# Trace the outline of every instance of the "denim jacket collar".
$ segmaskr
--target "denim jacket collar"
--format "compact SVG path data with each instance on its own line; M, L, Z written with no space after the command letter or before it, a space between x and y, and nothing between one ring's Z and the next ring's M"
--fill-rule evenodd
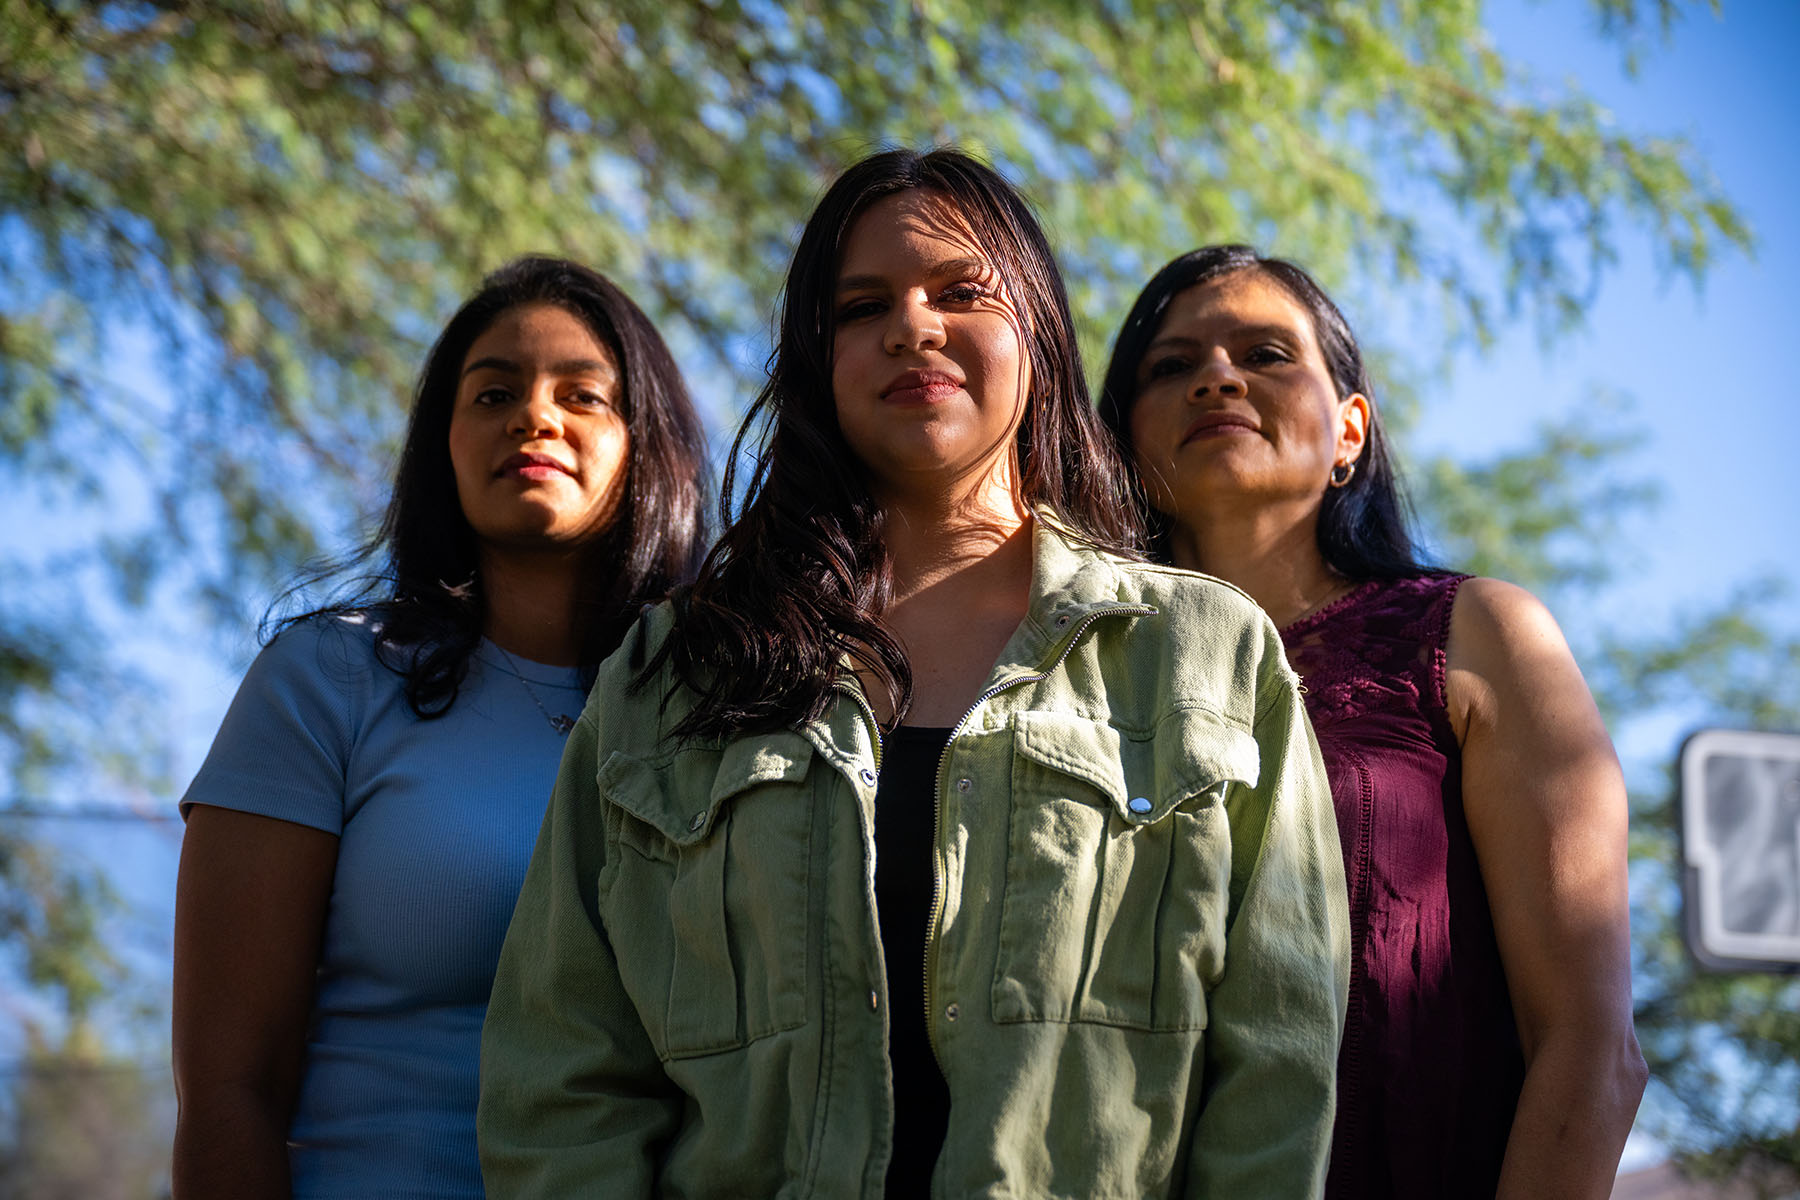
M1050 670L1092 620L1115 615L1137 616L1154 614L1156 609L1137 598L1110 556L1080 543L1059 516L1045 506L1033 508L1031 585L1026 615L1003 647L983 694L1016 680L1036 677ZM836 687L853 703L836 705L825 717L804 727L800 732L847 775L858 775L864 762L879 770L882 734L848 654L842 659Z

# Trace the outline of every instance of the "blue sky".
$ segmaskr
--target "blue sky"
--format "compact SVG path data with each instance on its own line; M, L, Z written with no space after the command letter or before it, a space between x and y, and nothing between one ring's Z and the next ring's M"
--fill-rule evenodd
M1633 524L1630 580L1608 594L1606 618L1649 629L1674 614L1721 602L1738 585L1763 574L1784 576L1800 599L1800 467L1792 461L1796 450L1789 281L1800 279L1800 222L1793 215L1800 186L1800 77L1788 60L1800 40L1800 4L1789 0L1728 0L1721 18L1698 8L1681 19L1669 43L1649 45L1635 79L1624 74L1618 49L1596 37L1588 3L1502 0L1489 6L1488 24L1503 55L1530 68L1548 90L1571 82L1606 105L1626 132L1686 136L1757 234L1754 258L1730 251L1698 290L1685 279L1660 279L1643 238L1621 238L1621 262L1605 277L1585 327L1544 348L1527 324L1508 330L1488 352L1460 354L1448 379L1427 390L1413 447L1473 460L1526 444L1535 425L1587 403L1597 385L1631 399L1629 417L1649 438L1633 464L1660 483L1666 499L1655 515ZM166 719L183 733L174 768L183 783L197 766L255 644L248 629L238 639L235 659L193 650L209 644L180 613L157 612L139 624L131 655L167 677ZM154 941L166 937L174 859L174 830L154 830L127 847L109 830L97 852L128 863L122 882ZM1666 724L1635 735L1627 748L1654 762L1672 759L1680 729ZM1565 621L1595 620L1595 614L1564 613Z
M1624 392L1649 439L1635 464L1660 483L1666 499L1654 518L1632 528L1642 568L1616 593L1635 619L1650 619L1724 599L1735 583L1769 572L1800 583L1800 464L1796 464L1795 307L1789 291L1800 278L1800 221L1794 217L1800 180L1800 78L1790 58L1800 41L1800 5L1787 0L1727 0L1721 18L1698 6L1677 24L1671 41L1650 47L1635 78L1625 76L1616 50L1597 41L1586 5L1506 0L1491 7L1489 23L1502 54L1527 66L1549 87L1571 80L1610 109L1621 128L1636 133L1685 136L1709 165L1757 235L1754 259L1729 251L1697 291L1686 279L1660 279L1643 239L1621 239L1621 261L1604 280L1585 327L1544 351L1531 328L1512 328L1487 354L1462 354L1446 387L1425 402L1415 445L1464 458L1523 443L1536 423L1588 402L1594 384Z
M1631 464L1659 483L1664 501L1652 514L1629 524L1629 568L1597 612L1557 614L1570 627L1614 623L1638 631L1725 601L1736 587L1758 576L1779 576L1790 589L1786 623L1792 630L1800 594L1800 471L1795 465L1794 307L1788 292L1800 275L1800 227L1794 198L1800 186L1800 76L1791 69L1790 54L1800 43L1800 5L1787 0L1728 0L1718 17L1698 7L1679 22L1670 41L1649 47L1634 78L1623 71L1619 53L1598 41L1585 5L1508 0L1492 5L1488 21L1499 50L1553 88L1570 80L1611 110L1622 130L1686 137L1756 234L1753 255L1729 251L1700 286L1660 277L1643 239L1622 239L1620 261L1604 280L1583 328L1544 349L1530 327L1512 328L1487 353L1459 355L1450 379L1424 401L1413 447L1471 459L1523 445L1538 422L1566 415L1601 388L1624 394L1630 405L1624 418L1648 435ZM1671 763L1694 717L1667 711L1614 733L1635 779ZM1623 1165L1627 1170L1662 1157L1656 1143L1635 1136Z
M1791 528L1800 509L1800 471L1788 462L1796 443L1788 421L1786 280L1800 278L1800 222L1789 216L1800 177L1800 77L1787 69L1786 53L1800 42L1800 4L1779 0L1729 2L1720 18L1695 5L1665 43L1653 37L1634 79L1623 72L1619 50L1596 35L1589 5L1578 0L1499 0L1489 6L1488 25L1503 56L1528 68L1549 95L1573 85L1608 106L1622 131L1685 136L1716 175L1758 236L1754 257L1728 250L1699 290L1686 278L1660 278L1643 237L1620 238L1621 261L1604 277L1585 326L1544 347L1528 322L1519 322L1486 351L1459 353L1449 377L1425 388L1411 449L1476 460L1527 443L1535 426L1590 402L1596 387L1624 394L1631 406L1620 420L1645 431L1649 440L1626 467L1658 480L1665 496L1660 509L1630 525L1627 581L1606 593L1606 613L1560 612L1570 626L1601 620L1653 629L1671 614L1717 604L1748 579L1778 573L1800 594L1800 541ZM195 655L194 645L218 644L165 605L162 611L120 623L138 629L135 648L157 673L170 673L167 709L173 726L186 731L174 765L181 780L193 773L255 644L248 629L225 657ZM1353 314L1369 341L1405 346L1374 314ZM1674 754L1672 726L1636 748L1653 758Z
M1620 236L1620 260L1603 278L1585 325L1545 347L1528 321L1515 323L1487 351L1458 354L1449 377L1425 388L1411 449L1471 460L1525 445L1539 422L1568 415L1604 388L1627 399L1624 415L1606 418L1644 431L1648 440L1625 468L1659 482L1663 504L1627 525L1623 580L1587 610L1557 613L1569 627L1654 629L1674 614L1714 606L1752 578L1780 575L1800 601L1800 479L1787 354L1791 308L1784 285L1800 278L1800 221L1791 216L1800 186L1800 74L1789 70L1787 54L1800 43L1800 4L1787 0L1728 0L1721 16L1691 4L1667 41L1651 36L1635 77L1626 75L1618 47L1598 38L1589 4L1576 0L1499 0L1489 6L1487 24L1503 57L1528 68L1549 97L1572 85L1607 106L1621 131L1686 137L1746 218L1758 239L1752 256L1728 249L1701 286L1658 274L1644 236ZM198 660L185 648L206 641L182 629L179 614L163 613L141 640L146 654L177 671L168 701L179 727L189 730L176 765L183 779L196 767L255 642L246 629L231 661ZM1622 734L1628 756L1667 762L1686 726L1675 716ZM1370 341L1405 346L1374 314L1354 314Z

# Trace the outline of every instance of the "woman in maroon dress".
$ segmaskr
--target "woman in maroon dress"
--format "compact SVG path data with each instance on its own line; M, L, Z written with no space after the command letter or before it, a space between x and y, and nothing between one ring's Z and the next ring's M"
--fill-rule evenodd
M1341 313L1302 269L1239 246L1214 246L1177 258L1147 284L1120 332L1105 382L1101 411L1137 465L1162 558L1237 583L1272 616L1301 677L1336 802L1352 918L1353 965L1328 1198L1605 1197L1647 1076L1632 1028L1626 868L1626 792L1608 736L1558 627L1541 604L1517 586L1422 567L1411 542L1359 349Z

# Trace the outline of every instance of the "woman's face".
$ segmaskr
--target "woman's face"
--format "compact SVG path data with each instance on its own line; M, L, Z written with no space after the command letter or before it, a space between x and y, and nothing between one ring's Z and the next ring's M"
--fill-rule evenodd
M505 310L472 344L464 360L447 438L461 509L483 547L537 550L570 548L603 531L611 520L622 484L629 445L628 427L620 410L622 381L614 353L580 319L554 305L536 304Z
M1360 394L1340 399L1319 346L1311 316L1284 288L1258 271L1238 271L1176 294L1136 371L1137 397L1129 417L1133 452L1153 504L1181 524L1192 524L1200 514L1287 501L1316 510L1337 461L1354 461L1360 453L1369 415L1368 403Z
M1008 468L1029 391L1029 366L1020 334L1021 320L988 256L978 247L952 204L936 193L915 189L876 201L856 219L846 240L835 291L836 324L832 350L832 389L838 421L848 443L870 472L877 497L939 494L983 485Z

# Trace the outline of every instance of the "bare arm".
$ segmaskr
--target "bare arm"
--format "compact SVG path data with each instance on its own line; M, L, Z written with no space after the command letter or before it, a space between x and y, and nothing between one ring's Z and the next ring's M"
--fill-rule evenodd
M173 1062L179 1109L172 1170L173 1193L180 1200L285 1200L290 1195L286 1137L303 1064L305 1037L338 847L337 836L296 823L196 803L188 818L178 874L174 959Z
M1497 580L1466 582L1456 599L1449 636L1447 689L1451 721L1463 746L1463 803L1489 899L1526 1063L1526 1076L1505 1157L1498 1196L1502 1199L1606 1198L1647 1077L1632 1025L1626 860L1627 803L1617 759L1592 698L1554 619L1529 593Z

